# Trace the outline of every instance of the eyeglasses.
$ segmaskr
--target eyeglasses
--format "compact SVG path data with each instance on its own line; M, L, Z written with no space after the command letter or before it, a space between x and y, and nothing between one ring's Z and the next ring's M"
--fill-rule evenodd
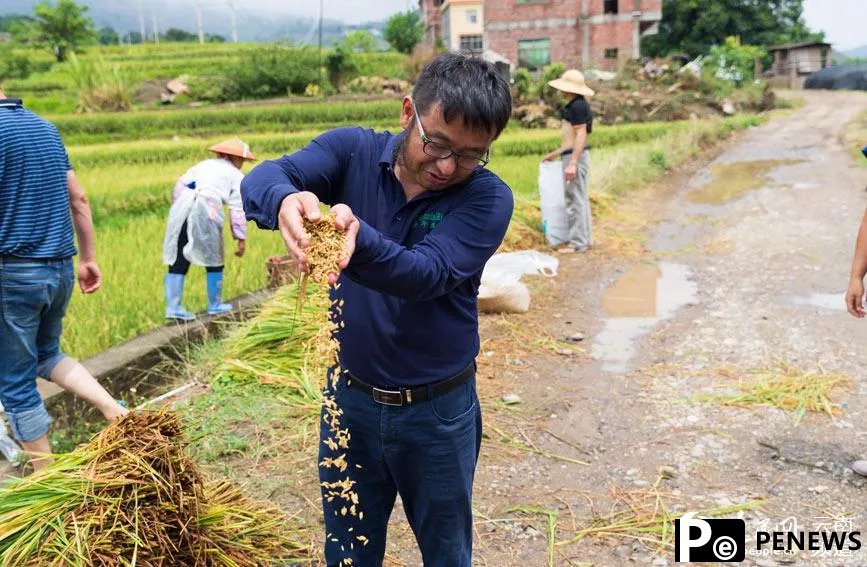
M478 167L484 167L490 162L490 150L487 150L484 157L465 155L455 152L449 147L432 140L425 134L417 109L413 100L414 115L423 145L423 152L427 155L439 159L445 159L450 157L454 157L458 166L464 169L472 170Z

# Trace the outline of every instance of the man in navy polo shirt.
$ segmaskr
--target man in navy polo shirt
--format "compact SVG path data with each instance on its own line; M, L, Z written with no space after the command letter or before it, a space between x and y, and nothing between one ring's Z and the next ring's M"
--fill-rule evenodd
M94 232L90 207L84 191L73 171L57 130L53 125L24 108L21 100L9 98L0 89L0 398L14 435L28 453L35 469L47 464L50 447L47 435L51 421L36 387L36 377L41 376L95 405L107 420L111 420L127 413L81 364L60 351L62 321L74 287L75 277L72 258L76 253L73 231L77 234L81 253L77 270L78 282L83 293L93 293L101 286L101 274L95 259Z
M506 126L511 113L509 86L491 64L455 54L441 54L422 70L411 95L404 98L400 115L401 132L396 135L358 128L339 128L320 135L301 151L255 167L241 184L246 216L264 228L280 229L289 252L304 266L307 241L302 219L319 220L319 202L331 205L338 227L347 234L347 252L335 297L343 299L340 363L345 373L332 392L343 413L341 423L352 437L346 455L364 519L343 512L341 500L323 498L326 534L325 554L328 565L381 566L385 550L386 526L398 493L427 566L469 567L472 548L472 483L481 441L481 414L475 388L475 358L479 350L477 292L484 264L497 249L506 233L513 209L512 190L487 168L490 146ZM331 484L342 479L335 469L321 468L320 481ZM337 456L324 443L320 445L320 459ZM323 424L322 438L329 436Z

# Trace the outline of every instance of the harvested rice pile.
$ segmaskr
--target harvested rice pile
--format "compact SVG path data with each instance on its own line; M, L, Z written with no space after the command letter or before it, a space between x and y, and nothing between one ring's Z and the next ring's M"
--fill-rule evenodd
M260 566L304 556L304 546L292 540L284 514L272 506L247 499L227 482L205 482L185 450L187 443L179 417L167 411L151 412L131 412L95 436L89 443L68 454L58 455L55 462L30 476L10 482L0 492L0 565L64 565L87 566L143 565L152 566Z
M326 283L329 272L339 272L338 262L344 257L345 238L343 233L337 229L334 223L334 216L324 214L321 220L317 222L305 221L305 230L309 238L310 244L305 250L307 257L308 273L314 282L321 283Z

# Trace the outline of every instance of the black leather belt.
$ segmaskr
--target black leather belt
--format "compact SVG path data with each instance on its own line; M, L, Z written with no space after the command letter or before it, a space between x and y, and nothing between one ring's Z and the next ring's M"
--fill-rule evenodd
M377 402L384 405L400 406L423 402L448 392L470 381L475 374L475 361L465 369L456 375L443 381L429 385L410 388L401 388L394 390L387 390L376 387L365 382L353 374L347 371L348 377L347 382L348 386L362 391L368 394Z

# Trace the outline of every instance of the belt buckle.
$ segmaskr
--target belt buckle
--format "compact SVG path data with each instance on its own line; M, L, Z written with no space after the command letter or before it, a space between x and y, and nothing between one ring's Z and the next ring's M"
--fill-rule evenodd
M404 398L402 392L399 390L384 390L374 387L372 388L372 398L378 403L391 406L400 406L404 405ZM393 401L395 396L397 396L398 402Z

